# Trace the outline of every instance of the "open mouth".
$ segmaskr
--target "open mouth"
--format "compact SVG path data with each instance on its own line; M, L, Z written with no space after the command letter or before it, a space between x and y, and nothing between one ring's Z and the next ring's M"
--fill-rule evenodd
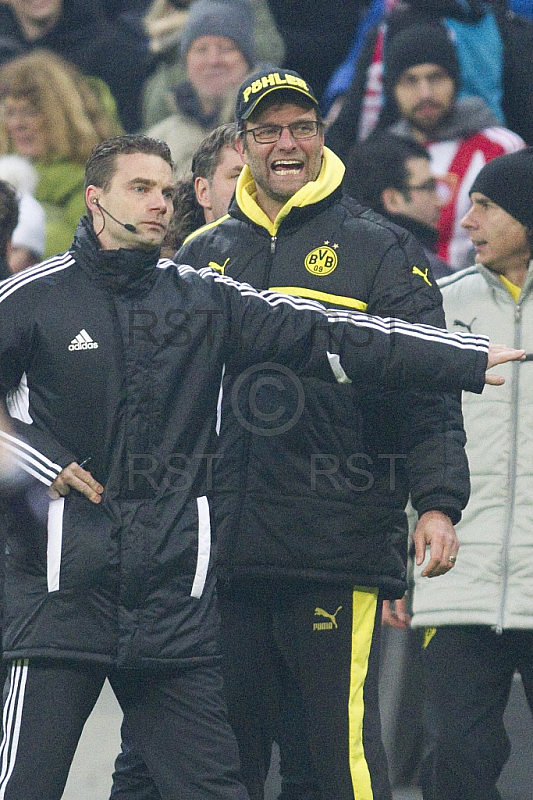
M273 172L278 175L297 175L303 170L303 162L296 160L277 160L272 163L271 168Z

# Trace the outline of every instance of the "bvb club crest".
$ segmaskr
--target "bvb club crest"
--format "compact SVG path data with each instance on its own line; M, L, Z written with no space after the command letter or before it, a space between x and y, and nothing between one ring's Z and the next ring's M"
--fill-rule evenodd
M305 267L308 272L317 276L325 276L334 271L338 263L338 256L334 249L326 245L324 245L309 252L304 261Z

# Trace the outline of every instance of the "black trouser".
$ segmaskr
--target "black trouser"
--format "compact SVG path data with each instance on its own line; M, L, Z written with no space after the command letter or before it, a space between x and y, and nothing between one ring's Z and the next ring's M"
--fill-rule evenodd
M280 657L276 673L277 681L279 685L279 695L272 698L270 722L264 726L269 732L261 747L260 783L268 771L270 764L272 734L279 746L280 758L281 792L279 800L321 800L307 741L307 730L303 721L304 711L299 691L292 674ZM153 782L146 766L131 743L128 733L123 725L121 751L116 759L110 800L160 800L160 795ZM263 798L263 786L254 779L254 795ZM279 700L279 718L276 716Z
M147 766L162 800L247 800L248 794L239 779L237 746L227 720L227 714L222 695L222 680L217 666L196 666L190 669L167 671L108 670L104 666L79 662L21 660L12 663L4 692L4 738L0 760L0 796L6 800L60 800L83 726L94 706L107 676L124 714L124 724L131 741Z
M425 649L426 688L425 713L426 744L420 778L424 800L501 800L496 784L510 753L510 746L503 719L515 671L520 672L528 703L533 711L533 630L508 630L498 635L490 626L466 626L445 626L438 628Z
M380 605L376 592L319 585L292 592L277 591L267 598L243 591L229 593L219 589L219 603L222 621L221 634L226 695L231 723L238 740L242 775L252 800L261 799L275 726L272 704L278 690L276 682L280 658L291 673L301 693L312 760L323 800L389 800L391 796L381 734L378 699Z
M228 593L219 589L225 694L229 705L230 719L238 740L242 777L252 800L263 800L273 740L280 742L283 797L316 798L317 778L322 800L391 800L386 759L382 743L378 699L380 605L374 593L342 588L321 586L296 593L277 593L269 598L252 592ZM115 766L112 800L160 800L148 770L124 730L125 747ZM313 757L306 782L300 778L307 764L306 742L295 748L297 735L308 737ZM293 712L294 731L287 726Z

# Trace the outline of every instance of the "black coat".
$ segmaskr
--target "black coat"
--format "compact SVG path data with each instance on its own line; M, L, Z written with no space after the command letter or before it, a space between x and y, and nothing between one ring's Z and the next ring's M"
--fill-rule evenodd
M235 388L234 377L227 373L223 403L221 438L225 459L216 466L217 490L222 498L224 533L220 542L219 575L237 581L294 581L310 580L381 587L386 592L400 597L404 590L407 537L404 509L410 491L418 513L439 508L457 522L469 495L469 478L459 400L449 395L419 392L388 395L365 381L334 388L311 378L295 384L291 376L271 375ZM260 220L247 216L235 200L228 215L191 235L178 252L177 259L198 268L208 265L252 286L315 299L334 309L353 309L445 327L440 293L433 278L421 278L429 264L413 236L341 193L327 167L324 176L321 200L293 206L272 235ZM403 560L396 550L396 541L401 541Z

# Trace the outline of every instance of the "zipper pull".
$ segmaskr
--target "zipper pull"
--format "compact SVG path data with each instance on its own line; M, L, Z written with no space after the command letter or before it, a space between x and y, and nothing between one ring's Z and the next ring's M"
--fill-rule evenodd
M270 251L271 249L271 254L273 254L275 253L277 238L277 236L273 235L275 236L271 236L271 246Z

